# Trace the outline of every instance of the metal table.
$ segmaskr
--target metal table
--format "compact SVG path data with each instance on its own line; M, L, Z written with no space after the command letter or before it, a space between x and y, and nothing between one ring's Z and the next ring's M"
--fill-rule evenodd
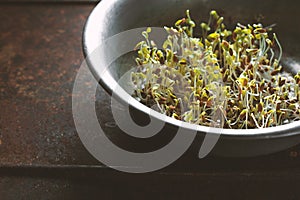
M72 117L72 90L75 77L83 58L81 46L81 37L84 24L96 2L71 2L67 1L55 2L18 2L2 1L0 5L0 145L0 199L132 199L281 199L299 199L300 192L297 186L300 182L300 145L285 151L267 156L263 156L252 158L223 158L210 156L195 162L185 158L180 159L169 167L156 172L144 174L125 174L108 168L92 157L83 146L77 134ZM106 113L101 123L113 132L115 127L111 126L112 118L109 107L110 103L108 96L100 87L97 96L97 104L102 114Z

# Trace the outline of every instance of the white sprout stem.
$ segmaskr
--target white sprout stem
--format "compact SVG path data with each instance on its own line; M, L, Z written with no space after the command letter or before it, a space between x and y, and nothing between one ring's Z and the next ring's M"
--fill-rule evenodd
M278 62L280 62L282 55L282 48L279 42L275 33L274 32L273 36L279 48L279 53Z

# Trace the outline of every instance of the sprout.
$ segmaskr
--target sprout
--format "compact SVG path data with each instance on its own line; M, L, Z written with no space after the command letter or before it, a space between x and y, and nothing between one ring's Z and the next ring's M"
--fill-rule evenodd
M223 19L215 10L211 11L208 23L201 22L202 37L194 37L195 22L191 18L189 10L187 10L184 18L177 20L174 27L164 27L169 36L163 44L163 49L159 50L154 41L150 40L151 28L147 28L142 34L146 38L135 46L139 56L135 59L138 66L132 76L132 81L135 86L134 97L143 103L170 117L192 123L208 126L231 128L262 128L280 125L295 121L300 119L300 72L293 77L289 74L283 73L280 63L282 55L282 48L275 33L270 32L274 25L265 28L262 24L243 25L238 22L234 30L227 30Z

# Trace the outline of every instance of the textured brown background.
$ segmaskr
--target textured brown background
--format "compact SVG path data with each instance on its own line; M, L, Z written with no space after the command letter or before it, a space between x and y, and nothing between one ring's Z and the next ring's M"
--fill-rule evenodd
M49 4L31 5L26 4L21 6L11 5L0 6L0 27L1 31L0 38L0 103L1 107L0 130L1 145L0 150L0 164L7 164L75 164L81 162L85 163L88 156L84 150L77 136L72 117L71 108L71 96L73 83L78 68L83 60L81 45L81 35L83 26L87 17L93 6Z
M141 175L124 174L107 168L90 156L81 143L74 126L71 109L71 102L73 82L83 58L81 46L81 37L84 24L90 12L96 4L86 1L79 3L66 2L30 3L10 3L6 1L0 2L0 135L0 199L80 199L85 198L120 199L226 199L230 196L234 199L299 199L300 192L297 186L300 182L300 146L272 155L246 159L209 157L196 162L185 159L181 159L168 168L157 172ZM102 114L108 113L103 119L103 123L114 132L114 128L111 124L112 117L109 113L109 99L106 93L100 87L96 102Z

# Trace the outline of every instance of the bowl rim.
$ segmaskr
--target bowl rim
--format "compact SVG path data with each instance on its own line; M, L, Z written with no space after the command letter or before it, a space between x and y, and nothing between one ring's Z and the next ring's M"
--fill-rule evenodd
M143 104L139 102L124 91L123 95L117 94L116 95L119 100L127 102L123 99L129 99L129 105L136 109L141 111L146 114L148 114L157 119L163 121L176 127L180 127L194 131L207 133L214 134L221 134L222 136L229 137L232 139L259 139L276 138L287 137L296 135L300 135L300 121L298 121L274 127L263 128L249 129L230 129L216 128L200 125L193 124L174 119L151 109ZM87 20L84 26L82 38L82 42L83 52L87 62L87 65L91 71L93 75L103 88L112 96L113 87L111 86L118 83L111 77L106 76L112 76L107 73L98 73L95 63L90 59L88 55L91 55L94 50L98 47L105 38L100 38L101 33L105 30L105 27L99 23L101 20L105 20L106 13L115 6L118 0L101 0L92 11ZM108 84L106 80L115 81L115 84Z

